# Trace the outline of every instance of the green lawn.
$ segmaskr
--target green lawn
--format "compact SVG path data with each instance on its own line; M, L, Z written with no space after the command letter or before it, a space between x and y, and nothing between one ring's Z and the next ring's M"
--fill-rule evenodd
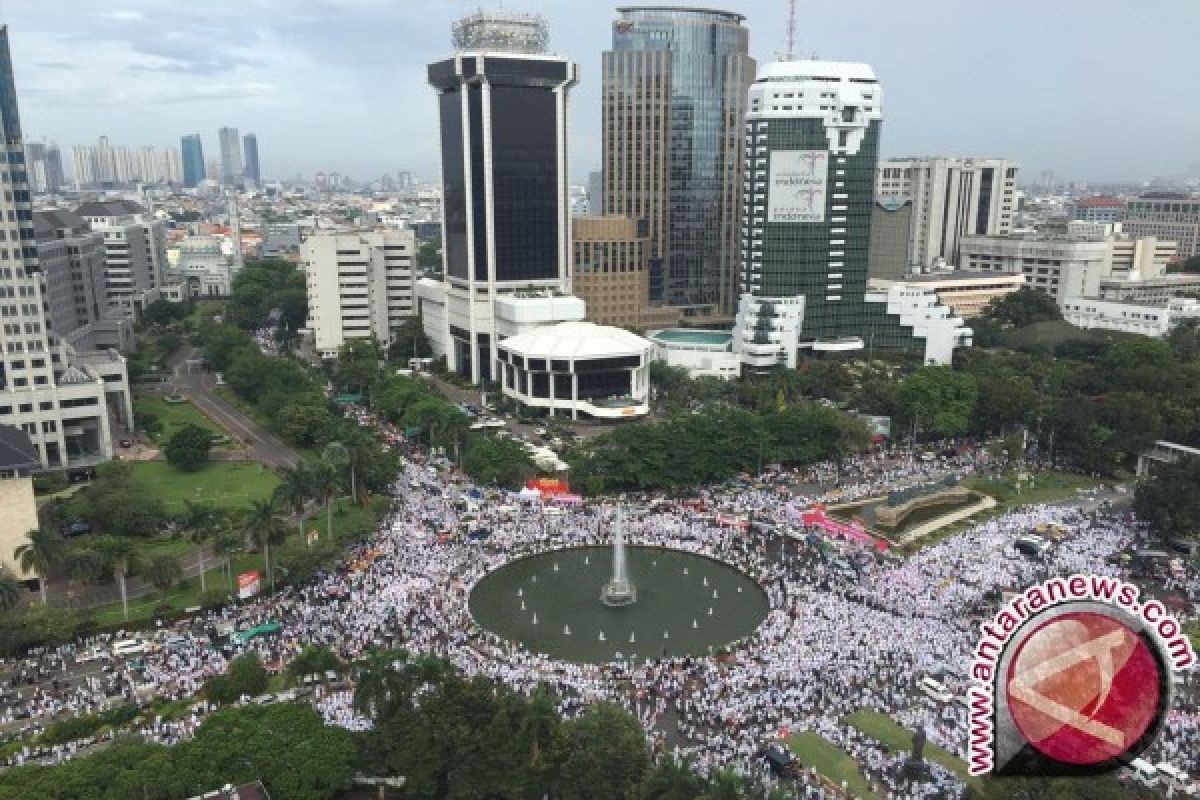
M913 732L899 725L887 715L868 709L861 709L846 717L845 721L861 732L894 750L911 751ZM969 784L978 788L979 781L969 775L967 766L965 762L937 745L927 742L925 748L925 758L950 770Z
M813 768L839 787L844 780L852 797L877 800L879 795L871 791L867 781L862 775L857 762L849 755L814 732L804 732L787 737L787 745L795 754L803 768Z
M135 417L148 412L156 416L161 424L161 430L157 435L152 437L156 443L166 443L174 433L188 424L193 424L210 431L216 436L225 433L216 424L189 402L181 403L168 403L160 397L146 396L134 399Z
M1032 481L1023 482L1018 493L1014 473L1007 473L997 478L974 476L966 479L962 482L964 486L993 496L998 501L993 513L1002 513L1018 506L1059 501L1076 496L1079 489L1096 488L1102 482L1078 474L1054 471L1032 473Z
M181 513L184 509L184 501L189 500L228 510L246 508L251 501L269 498L280 481L273 471L257 463L213 461L196 472L184 472L164 462L133 462L132 467L134 479L162 501L168 513Z

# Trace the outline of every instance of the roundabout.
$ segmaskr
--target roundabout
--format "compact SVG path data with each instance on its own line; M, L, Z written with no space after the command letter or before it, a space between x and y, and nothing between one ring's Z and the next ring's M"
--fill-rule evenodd
M703 555L658 547L629 546L624 549L625 570L636 589L636 601L617 605L606 603L601 597L613 574L613 548L596 546L554 550L516 559L483 576L470 591L469 610L476 624L493 634L536 653L569 662L600 663L716 654L753 633L769 612L768 597L758 583L735 568Z

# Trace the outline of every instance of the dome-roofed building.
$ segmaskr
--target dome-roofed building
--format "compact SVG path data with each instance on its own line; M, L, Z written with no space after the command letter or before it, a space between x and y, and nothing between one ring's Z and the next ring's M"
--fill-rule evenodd
M649 368L653 346L650 341L623 329L579 321L570 321L542 327L504 339L498 345L501 385L504 394L529 407L549 410L550 414L567 413L577 419L580 414L603 419L619 419L648 414Z

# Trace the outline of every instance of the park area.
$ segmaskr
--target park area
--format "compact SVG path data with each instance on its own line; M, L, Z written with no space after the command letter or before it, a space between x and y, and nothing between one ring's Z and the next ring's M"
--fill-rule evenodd
M268 499L280 481L275 473L266 467L254 462L210 462L198 470L191 472L182 471L164 462L155 461L132 464L132 476L135 484L162 502L167 514L179 514L185 509L185 500L224 510L236 510L248 507L252 501Z
M157 420L157 427L150 436L155 443L161 444L167 442L175 432L190 424L195 425L209 431L215 436L223 434L220 428L188 401L178 402L169 402L162 397L152 396L144 396L135 398L134 405L135 415L140 427L144 428L146 421L151 418Z
M872 790L862 774L856 761L849 755L815 732L808 731L789 736L786 742L804 769L812 768L839 787L844 783L851 796L867 800L878 800L880 795Z
M884 745L891 751L912 751L913 732L901 726L885 714L867 709L861 709L846 717L845 721L854 728ZM940 765L950 770L970 785L978 788L978 779L970 777L966 762L931 742L926 742L924 756L926 760Z

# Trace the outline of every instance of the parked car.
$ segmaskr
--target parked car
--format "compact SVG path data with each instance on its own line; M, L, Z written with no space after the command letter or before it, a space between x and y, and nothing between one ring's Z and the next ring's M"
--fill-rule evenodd
M111 648L112 657L121 658L141 655L145 653L146 647L145 641L137 637L114 641Z

